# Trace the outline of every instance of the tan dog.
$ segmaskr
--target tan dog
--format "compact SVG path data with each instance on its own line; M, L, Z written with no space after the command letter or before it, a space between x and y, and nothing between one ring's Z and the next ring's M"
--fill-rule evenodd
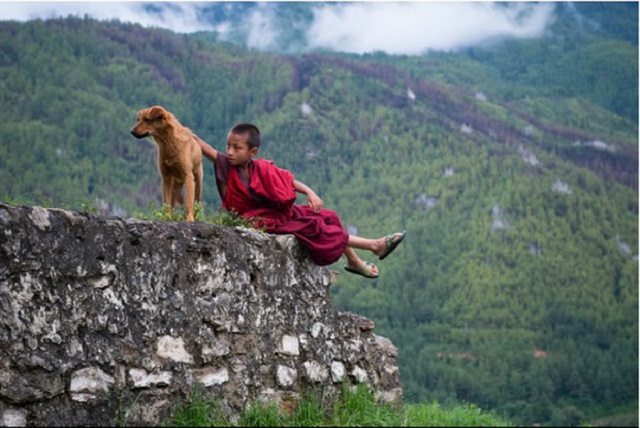
M151 136L158 147L158 167L162 180L162 193L163 203L169 205L171 211L176 204L184 204L182 193L182 186L186 188L186 221L190 222L194 221L194 207L195 201L201 201L202 193L203 170L201 149L191 130L181 125L174 115L159 105L140 110L137 114L137 122L130 132L136 139Z

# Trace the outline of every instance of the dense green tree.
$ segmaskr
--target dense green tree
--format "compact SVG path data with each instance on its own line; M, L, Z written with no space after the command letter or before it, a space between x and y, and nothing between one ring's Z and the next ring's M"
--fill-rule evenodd
M409 401L471 402L507 414L520 423L577 424L638 402L638 346L637 47L621 29L576 34L566 22L556 28L565 32L543 40L513 41L460 53L412 57L378 54L361 56L332 54L280 55L248 50L203 33L187 36L136 25L71 18L58 20L0 23L0 190L4 200L80 208L88 202L111 214L127 216L160 204L160 189L153 142L133 139L129 134L137 109L162 104L207 142L223 149L228 128L239 121L254 121L264 133L261 155L292 171L318 192L328 208L337 210L346 228L369 237L405 228L409 236L394 256L379 263L383 276L373 281L344 273L331 292L337 306L372 318L377 333L390 338L400 351L398 358L405 397ZM205 204L212 209L220 206L210 163L205 162ZM623 19L619 5L601 12ZM330 268L344 272L340 261ZM595 5L589 17L599 16Z

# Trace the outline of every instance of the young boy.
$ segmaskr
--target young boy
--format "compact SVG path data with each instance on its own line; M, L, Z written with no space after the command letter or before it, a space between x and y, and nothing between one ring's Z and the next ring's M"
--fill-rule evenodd
M228 133L226 153L221 153L194 135L201 147L203 155L214 163L216 182L223 206L226 210L235 212L252 221L257 227L265 227L267 232L278 234L293 234L301 241L308 251L311 258L317 265L324 266L334 263L344 254L348 261L344 267L347 271L370 278L377 278L379 274L377 266L358 257L354 248L372 251L381 260L387 257L405 237L405 232L392 234L378 239L369 239L347 234L336 213L323 207L323 202L313 190L296 179L291 172L277 167L270 161L262 159L253 159L258 153L261 141L260 132L256 126L248 123L235 125ZM296 192L306 194L309 205L295 205Z

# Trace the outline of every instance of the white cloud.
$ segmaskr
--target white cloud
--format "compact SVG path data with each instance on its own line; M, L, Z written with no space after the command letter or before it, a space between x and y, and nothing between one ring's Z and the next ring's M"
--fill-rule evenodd
M309 47L333 49L354 53L366 53L378 50L398 54L420 54L432 50L454 50L458 48L470 46L500 37L535 37L541 35L552 17L554 5L549 3L528 4L524 3L507 4L462 2L414 3L388 3L359 3L339 5L321 5L315 11L315 20L308 34Z
M279 31L275 25L275 15L277 12L276 8L267 3L261 3L248 15L248 28L249 32L247 38L247 45L258 50L277 50L278 45L277 40L279 35Z
M402 2L313 3L313 21L306 32L308 47L355 53L382 51L392 54L421 54L431 50L453 50L504 37L539 37L553 18L555 3L426 2ZM71 15L82 16L87 15L98 20L117 19L123 22L135 22L145 26L166 28L179 33L214 30L227 34L247 30L247 45L258 49L275 51L278 47L280 35L285 34L287 29L280 28L276 22L278 12L274 3L260 2L253 11L237 22L204 22L199 13L208 3L175 2L0 2L0 19L22 21L39 18L46 19ZM278 3L278 7L288 7L285 3Z
M203 4L182 2L169 3L157 2L31 2L0 2L0 20L26 21L36 19L49 19L69 16L69 15L82 17L86 15L98 20L118 19L122 22L138 23L144 26L165 28L180 33L188 33L198 31L214 30L213 25L202 22L198 19L197 13Z

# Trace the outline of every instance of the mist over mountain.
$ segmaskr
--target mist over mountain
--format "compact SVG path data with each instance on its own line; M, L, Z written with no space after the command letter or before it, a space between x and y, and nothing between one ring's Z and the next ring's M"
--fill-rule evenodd
M370 53L378 51L393 54L419 55L432 51L454 51L499 40L537 38L547 35L552 24L560 20L574 23L589 31L620 30L598 21L601 16L593 17L593 5L568 3L440 2L311 2L292 3L274 2L215 2L205 3L183 2L140 3L132 2L78 2L18 3L0 3L1 17L14 20L45 19L72 15L81 17L85 15L95 19L139 23L144 26L164 28L181 33L208 31L216 33L220 40L230 41L263 51L294 53L322 50L353 53ZM625 27L632 25L634 15L629 15ZM626 7L632 12L631 4L619 3L616 7ZM633 28L629 28L629 37L633 36ZM635 25L637 36L637 11Z
M342 272L331 293L337 305L373 319L377 330L399 347L398 363L406 401L471 402L506 415L521 424L575 425L603 418L617 424L637 424L638 358L638 78L637 3L486 5L476 11L479 18L490 11L509 28L529 28L509 37L495 33L475 44L454 37L448 46L417 55L376 50L366 53L309 49L304 38L315 24L352 16L363 4L322 4L160 3L112 5L119 18L98 7L99 20L84 16L51 19L7 18L0 25L0 191L5 202L69 207L125 217L152 212L161 202L155 147L150 140L135 140L129 133L137 110L155 104L163 105L208 143L223 150L229 127L243 120L258 124L264 139L260 155L291 171L319 194L328 208L336 210L349 232L372 237L404 229L408 238L392 256L380 262L365 252L362 257L379 265L381 277L373 281L347 274L340 261L330 268ZM220 206L210 163L205 163L205 209L214 210ZM236 24L251 22L266 51L249 46L251 30ZM335 27L347 46L369 46ZM195 29L187 32L151 27L159 22ZM288 36L268 37L268 28L288 28ZM34 5L20 4L23 15L33 18ZM138 23L122 22L131 10ZM401 5L386 4L389 17ZM282 51L266 46L271 39ZM39 3L38 14L50 6ZM135 15L151 17L148 24Z

